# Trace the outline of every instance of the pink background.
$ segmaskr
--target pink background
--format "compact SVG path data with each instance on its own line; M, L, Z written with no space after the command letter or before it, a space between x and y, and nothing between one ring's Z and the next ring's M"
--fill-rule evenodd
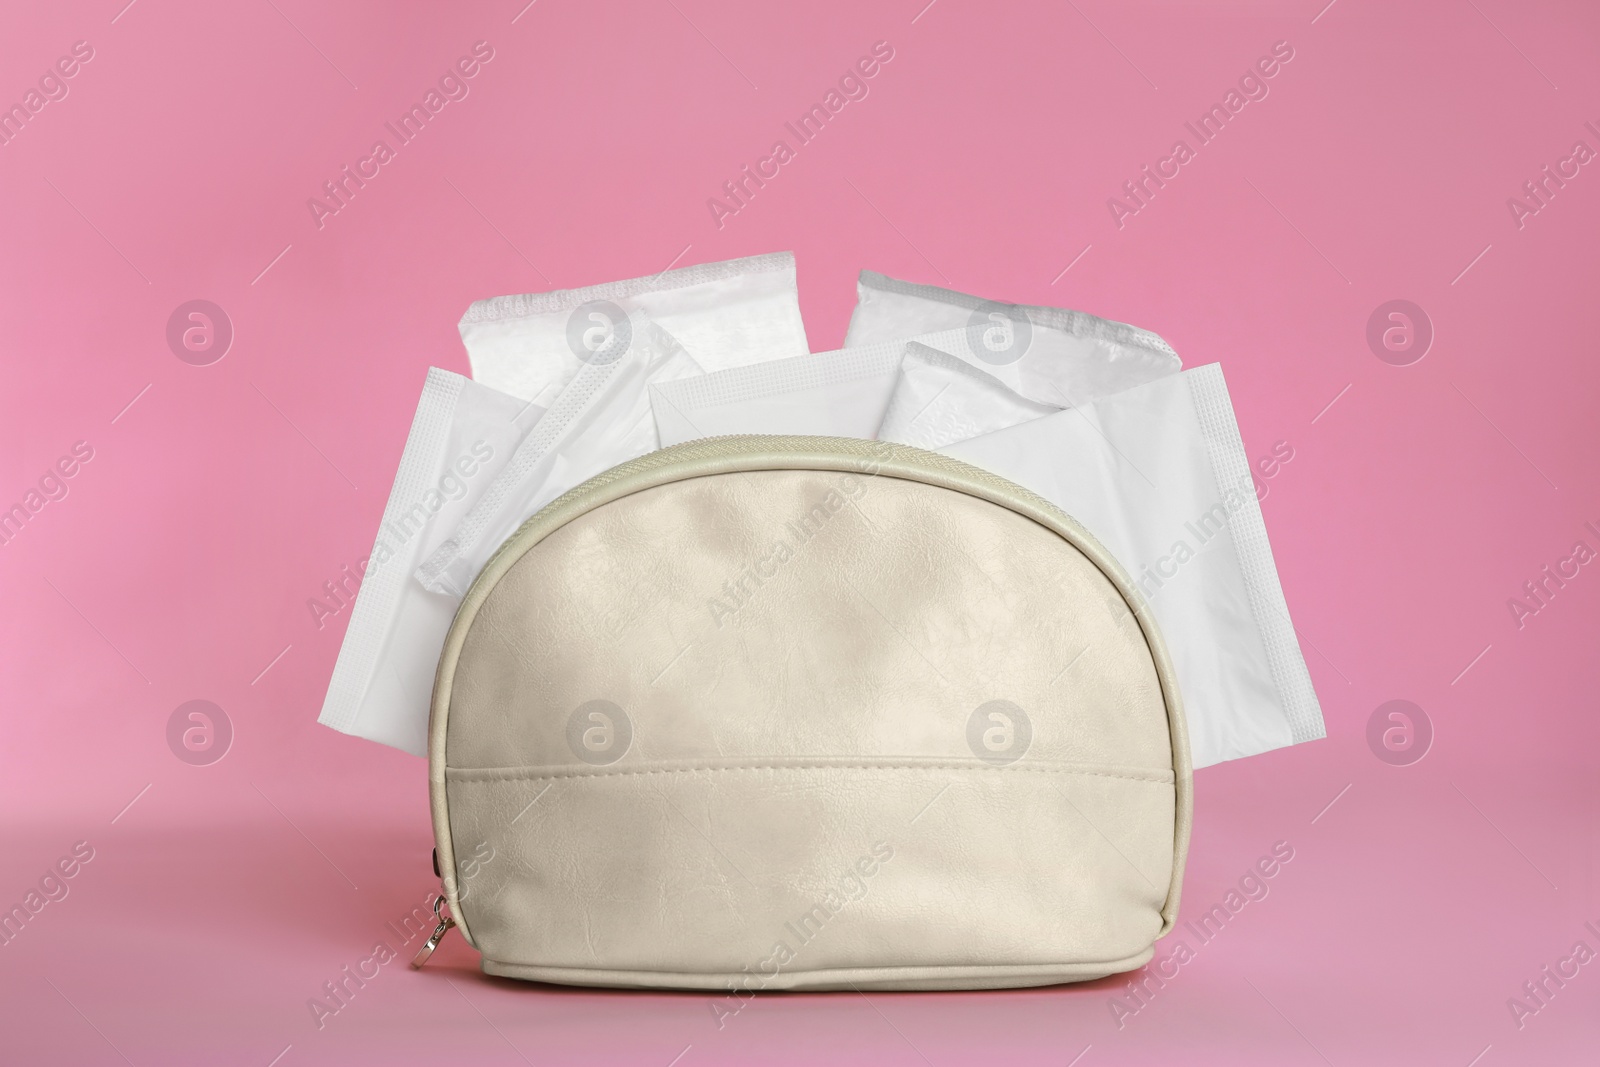
M964 0L755 4L711 0L418 4L100 0L11 6L0 14L0 102L16 101L79 39L95 55L0 153L4 204L0 507L17 502L80 440L94 456L1 552L0 905L12 906L79 840L93 858L0 954L0 1060L23 1064L680 1063L800 1062L1094 1064L1556 1064L1600 1059L1600 962L1590 963L1519 1029L1506 1001L1600 926L1596 767L1600 567L1587 566L1519 630L1506 602L1600 523L1596 425L1600 168L1590 163L1519 229L1506 201L1600 125L1599 15L1579 2L1388 4L1376 0L990 4ZM306 601L369 549L427 365L467 371L455 323L473 298L597 282L778 249L795 250L812 348L839 345L861 267L1025 303L1067 305L1158 330L1191 364L1224 363L1250 454L1294 448L1263 501L1283 581L1327 717L1328 740L1200 772L1184 919L1210 908L1274 841L1296 850L1262 901L1250 904L1123 1028L1109 1010L1122 981L1001 994L765 996L718 1029L705 997L560 989L487 979L458 939L419 974L392 963L319 1031L306 1001L382 938L408 957L388 927L433 887L423 762L315 724L348 611L317 629ZM479 39L495 50L469 89L319 230L305 204ZM896 53L856 101L720 229L705 204L880 39ZM1119 230L1105 204L1280 39L1295 51L1269 88ZM203 368L178 361L164 340L168 315L195 297L224 307L237 333L225 359ZM1395 297L1425 308L1437 337L1420 363L1391 367L1366 346L1368 315ZM1368 750L1368 716L1397 697L1422 706L1437 734L1422 762L1390 767ZM221 762L191 767L167 748L167 718L191 698L217 702L237 733Z

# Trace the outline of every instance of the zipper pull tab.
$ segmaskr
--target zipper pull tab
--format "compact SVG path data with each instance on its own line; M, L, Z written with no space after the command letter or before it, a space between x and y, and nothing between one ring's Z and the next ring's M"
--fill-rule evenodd
M420 969L435 951L444 935L456 924L454 918L442 912L447 899L441 894L436 899L433 905L434 917L439 920L431 936L427 939L411 962L411 968Z

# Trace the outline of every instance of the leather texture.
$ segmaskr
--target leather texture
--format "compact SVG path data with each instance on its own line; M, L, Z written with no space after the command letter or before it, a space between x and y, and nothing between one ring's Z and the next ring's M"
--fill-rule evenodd
M430 764L435 829L450 910L492 974L575 984L713 989L988 988L1082 980L1141 966L1175 915L1191 817L1190 772L1181 708L1167 657L1144 604L1110 556L1070 519L1025 490L954 460L902 446L823 438L720 438L663 450L586 483L537 514L492 558L462 604L442 655L434 693Z

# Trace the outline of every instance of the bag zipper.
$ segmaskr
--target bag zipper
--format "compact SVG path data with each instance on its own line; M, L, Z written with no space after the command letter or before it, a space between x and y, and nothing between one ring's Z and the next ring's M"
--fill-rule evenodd
M446 896L442 893L434 900L433 911L438 923L433 932L421 947L409 965L414 969L420 969L430 958L449 929L456 925L454 918L443 911L446 905Z

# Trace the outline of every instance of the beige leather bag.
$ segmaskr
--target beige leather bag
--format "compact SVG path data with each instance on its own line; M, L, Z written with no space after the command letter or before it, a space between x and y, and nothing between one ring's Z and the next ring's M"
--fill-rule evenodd
M444 901L488 973L556 983L719 990L996 988L1086 980L1142 966L1174 921L1191 820L1191 768L1174 673L1150 614L1121 568L1082 527L1033 493L958 461L909 447L830 437L717 437L661 450L598 476L539 511L488 562L459 609L436 673L430 740L431 799Z

